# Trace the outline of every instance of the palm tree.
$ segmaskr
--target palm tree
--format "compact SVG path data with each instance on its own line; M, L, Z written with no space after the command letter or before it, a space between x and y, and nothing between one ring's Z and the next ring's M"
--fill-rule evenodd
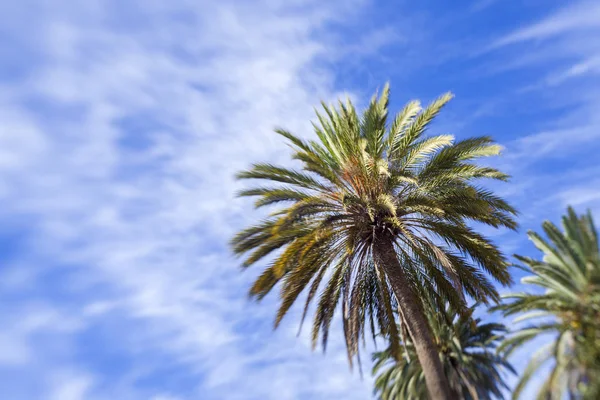
M287 139L293 150L292 158L300 162L302 171L261 162L238 174L238 178L268 181L277 185L258 186L241 191L240 196L257 196L256 208L286 202L286 206L274 210L265 220L238 233L232 240L233 250L239 255L249 253L243 264L246 268L270 255L267 267L250 289L250 294L260 300L281 280L281 304L275 320L276 327L304 289L309 287L302 321L315 294L320 292L312 333L313 349L321 333L324 350L335 309L341 299L344 332L350 365L354 356L358 356L358 345L367 321L374 336L375 325L392 339L392 351L399 358L399 344L392 306L394 295L406 321L425 375L430 396L435 399L450 399L448 386L421 303L415 292L418 285L435 294L438 301L447 300L458 309L464 305L463 292L481 301L500 299L493 285L481 270L486 271L497 281L505 285L511 282L504 256L489 240L468 226L468 220L493 226L515 228L514 209L498 196L472 183L479 178L506 180L508 176L495 169L474 164L473 159L499 154L501 148L488 137L477 137L456 142L450 134L424 138L425 129L452 96L446 93L423 110L415 100L409 103L387 124L389 89L387 84L379 98L375 95L360 118L350 100L336 108L323 104L324 114L316 112L319 123L313 124L318 140L304 140L281 128L275 131ZM328 282L319 290L322 280Z
M514 398L518 398L525 386L538 368L553 361L550 374L541 388L539 396L544 399L562 399L566 391L573 398L600 399L600 256L598 240L591 213L579 217L571 207L562 219L564 232L549 221L543 223L543 229L551 242L545 240L533 231L528 232L529 238L543 254L542 260L520 256L514 256L525 265L518 266L532 275L523 278L522 282L543 289L542 294L519 293L507 295L508 302L498 308L503 309L506 315L526 312L517 321L532 321L531 325L518 330L505 341L501 347L509 353L543 334L555 334L555 339L537 350L531 359L514 391Z
M503 398L502 389L509 389L502 376L506 371L515 372L503 356L496 354L496 347L503 340L506 329L501 323L481 323L480 318L470 319L476 306L472 306L467 313L459 313L450 306L426 313L436 341L437 350L449 383L453 398L467 400ZM423 369L418 361L414 346L411 339L406 337L402 340L404 345L403 356L399 361L394 358L389 347L384 351L374 353L373 358L375 362L372 374L377 375L375 382L375 392L381 400L403 399L414 400L426 398ZM400 332L404 327L399 327Z

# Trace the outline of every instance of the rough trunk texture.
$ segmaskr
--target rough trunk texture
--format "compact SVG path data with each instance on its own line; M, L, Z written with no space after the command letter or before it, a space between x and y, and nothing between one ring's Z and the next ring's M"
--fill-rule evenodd
M388 279L406 320L409 332L414 344L419 361L423 369L429 394L430 400L453 400L449 387L428 322L419 301L410 285L397 257L392 241L388 236L377 237L374 248L374 255L376 263L380 266Z

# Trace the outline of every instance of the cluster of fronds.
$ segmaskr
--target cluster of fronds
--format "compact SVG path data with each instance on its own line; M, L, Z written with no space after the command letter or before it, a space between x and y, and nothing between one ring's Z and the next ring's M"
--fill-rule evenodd
M492 242L467 225L471 221L498 227L515 228L514 209L503 200L474 182L481 178L504 180L508 177L496 169L478 165L474 161L481 157L497 155L501 148L486 136L457 141L451 135L425 136L427 127L452 96L446 93L424 109L415 101L409 103L388 122L389 89L387 84L380 97L375 96L360 117L351 102L339 103L337 108L323 104L324 113L317 113L318 121L313 128L319 140L304 140L283 129L275 131L288 141L294 151L292 157L300 162L301 170L267 164L255 164L250 170L239 173L238 178L264 180L267 184L242 191L240 196L257 196L256 207L281 205L265 220L238 233L232 242L235 253L248 255L243 264L246 268L262 260L269 264L250 289L251 295L261 300L278 282L281 287L281 304L275 320L276 327L301 293L307 289L303 320L312 301L317 298L312 334L313 346L321 336L324 349L332 319L340 301L343 315L344 334L351 364L368 325L374 336L378 331L391 338L393 354L401 356L394 311L396 304L386 276L373 260L374 237L383 232L392 235L398 258L415 290L431 293L438 305L447 301L458 310L464 307L464 294L484 302L499 300L496 289L485 273L503 285L511 283L505 258Z
M515 332L501 347L509 353L542 334L554 334L556 339L535 351L514 392L514 398L518 397L537 369L546 363L553 363L550 373L541 388L539 398L546 399L562 399L567 392L572 396L576 394L590 400L600 398L600 255L597 233L590 213L579 218L570 207L562 220L564 232L550 222L544 222L543 227L549 242L534 232L528 232L529 237L544 256L542 260L527 257L515 256L523 263L520 267L532 275L522 278L523 283L537 286L546 290L541 294L519 293L506 296L508 302L500 307L508 315L525 312L517 321L532 321L531 325Z
M459 313L450 306L440 309L430 309L427 316L435 338L440 358L454 398L468 400L502 398L502 390L508 388L503 376L508 372L516 373L503 355L496 352L496 348L504 338L506 330L505 325L494 323L482 323L479 318L471 319L475 306L471 307L467 313ZM393 357L389 348L384 351L374 353L375 394L382 400L404 399L409 400L427 399L424 373L419 362L412 342L406 330L402 326L398 328L403 332L403 356L399 361Z

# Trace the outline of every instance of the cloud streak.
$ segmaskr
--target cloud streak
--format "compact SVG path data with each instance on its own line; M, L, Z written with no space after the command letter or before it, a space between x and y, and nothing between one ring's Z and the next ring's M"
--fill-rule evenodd
M292 315L281 330L273 334L271 326L274 298L259 306L247 302L245 293L256 271L240 274L225 245L232 232L248 221L248 207L232 198L237 186L232 173L254 160L285 160L280 141L270 131L277 124L301 133L307 132L313 104L335 96L332 73L322 58L328 47L326 24L339 23L349 5L335 4L329 8L308 4L262 1L252 5L229 2L197 4L183 1L164 4L93 2L49 8L35 2L28 5L40 34L35 41L23 27L8 23L10 33L27 47L20 62L28 71L2 80L1 170L4 229L25 232L13 241L28 252L14 253L5 273L15 282L11 289L26 287L27 299L35 299L54 319L31 330L7 332L0 343L10 349L1 361L6 376L28 370L29 389L22 379L0 385L13 398L40 398L44 392L51 398L148 398L183 393L185 398L230 399L363 398L370 392L369 383L350 373L345 358L337 355L335 341L328 357L311 353L306 338L295 339L296 322ZM14 310L27 306L25 297L2 296ZM63 309L79 323L72 331ZM46 341L59 338L59 347L53 350ZM92 342L105 350L94 353ZM48 370L65 371L54 377ZM4 20L18 17L4 14Z

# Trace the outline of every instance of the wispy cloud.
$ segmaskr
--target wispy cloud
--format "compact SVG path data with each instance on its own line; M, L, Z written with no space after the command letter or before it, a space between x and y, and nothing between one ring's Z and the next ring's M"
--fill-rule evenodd
M572 193L573 185L588 186L588 178L580 180L571 179L599 149L598 142L600 135L600 120L596 111L600 105L599 86L597 78L600 47L592 38L600 35L600 8L596 2L581 1L572 3L529 25L518 29L503 36L494 43L495 48L503 47L503 55L522 60L522 63L513 65L514 69L527 69L538 72L538 78L526 86L529 102L524 105L538 111L545 110L544 116L537 125L541 127L537 132L527 132L507 145L508 149L505 163L516 174L527 175L532 179L539 175L535 185L539 185L545 175L539 171L547 170L555 183L555 191L562 190L556 183L561 182ZM514 102L524 95L524 91L518 90L512 96ZM551 159L560 168L555 168L549 163ZM583 207L587 204L572 199ZM530 46L536 44L534 52Z
M515 31L499 39L494 43L494 47L498 47L521 42L535 40L547 40L556 36L574 31L596 30L600 24L599 20L600 14L600 7L597 2L589 1L580 1L578 2L573 2L568 6L558 11L546 18L540 21Z
M15 265L6 269L15 287L23 286L28 299L35 298L53 318L28 330L4 331L0 344L12 350L1 355L4 373L28 373L20 379L0 384L0 390L17 398L108 398L147 398L183 394L184 398L229 399L364 398L371 392L368 383L349 371L341 345L334 340L329 357L311 353L306 338L295 339L296 318L289 317L290 329L271 332L274 297L260 306L247 303L246 291L256 271L241 273L225 247L230 234L249 220L247 205L232 198L237 186L232 173L255 160L285 160L285 149L271 131L278 124L305 135L315 102L335 97L332 72L323 60L324 53L336 51L328 41L326 24L350 18L360 4L342 2L323 7L310 3L260 1L254 4L227 2L112 3L102 2L27 6L38 34L33 39L28 27L12 23L20 9L10 9L0 17L23 50L16 64L23 69L2 78L1 174L2 218L4 229L25 232L11 240L28 251L11 254ZM26 305L24 296L2 295L3 302L15 310ZM14 271L28 271L24 280ZM52 337L60 347L47 346ZM100 354L87 346L102 346ZM79 324L68 329L73 317ZM66 372L51 376L51 370Z
M52 379L54 382L49 397L52 400L76 400L89 398L89 394L88 390L92 386L93 382L91 378L76 372L62 372L61 374L52 374L56 376Z
M497 0L477 0L471 7L471 11L474 12L478 12L486 9L489 8L494 5L499 1Z
M114 1L6 2L0 6L0 121L0 232L3 264L0 270L0 322L7 327L0 335L0 392L13 399L48 398L206 399L369 398L371 382L348 370L345 353L335 334L326 356L311 352L306 332L296 338L297 318L290 314L279 331L271 332L275 295L258 305L248 302L245 293L257 270L241 272L225 245L233 232L257 217L248 204L233 197L240 184L232 179L234 172L254 161L287 162L287 150L271 131L277 125L308 136L315 103L337 97L340 69L369 91L399 70L401 102L419 86L418 97L435 95L466 78L462 65L452 65L471 48L454 39L452 24L468 24L470 16L449 20L399 13L406 21L389 20L374 28L357 31L369 1L318 1L193 2L181 0L168 2ZM531 103L524 106L518 90L496 102L478 97L472 103L488 105L479 113L486 117L504 108L513 120L531 116L513 116L511 107L544 109L544 116L508 139L498 138L508 148L501 162L516 178L501 190L518 205L526 228L559 212L568 201L582 208L597 204L595 171L584 158L595 152L600 124L597 74L600 49L592 37L598 33L598 5L579 1L499 37L483 56L502 66L519 59L507 71L535 69ZM500 241L507 252L520 246L521 238L502 236ZM371 63L385 57L386 71L375 71L360 59L367 55ZM407 44L407 52L381 51L396 44ZM475 7L500 6L502 2L482 1ZM345 25L358 21L354 30L346 33Z
M600 7L597 2L573 2L528 26L519 28L498 39L488 48L516 61L504 66L502 72L529 71L534 78L512 95L514 105L523 96L529 100L523 105L535 110L543 116L537 124L541 129L523 134L507 144L506 156L502 162L504 168L514 175L513 187L520 189L509 195L521 211L521 222L526 229L539 230L542 219L557 222L569 204L581 212L590 209L597 214L600 210L600 183L598 179L600 171L593 162L600 148L600 121L596 110L600 109L599 84L597 78L599 70L600 45L593 38L600 37ZM543 370L535 376L523 395L524 399L533 397L546 377ZM513 355L512 360L519 371L523 369L531 354L525 349ZM533 253L533 246L527 246L521 243L519 254ZM547 342L548 337L534 341L528 348L539 346ZM518 285L509 291L523 290L523 285Z

